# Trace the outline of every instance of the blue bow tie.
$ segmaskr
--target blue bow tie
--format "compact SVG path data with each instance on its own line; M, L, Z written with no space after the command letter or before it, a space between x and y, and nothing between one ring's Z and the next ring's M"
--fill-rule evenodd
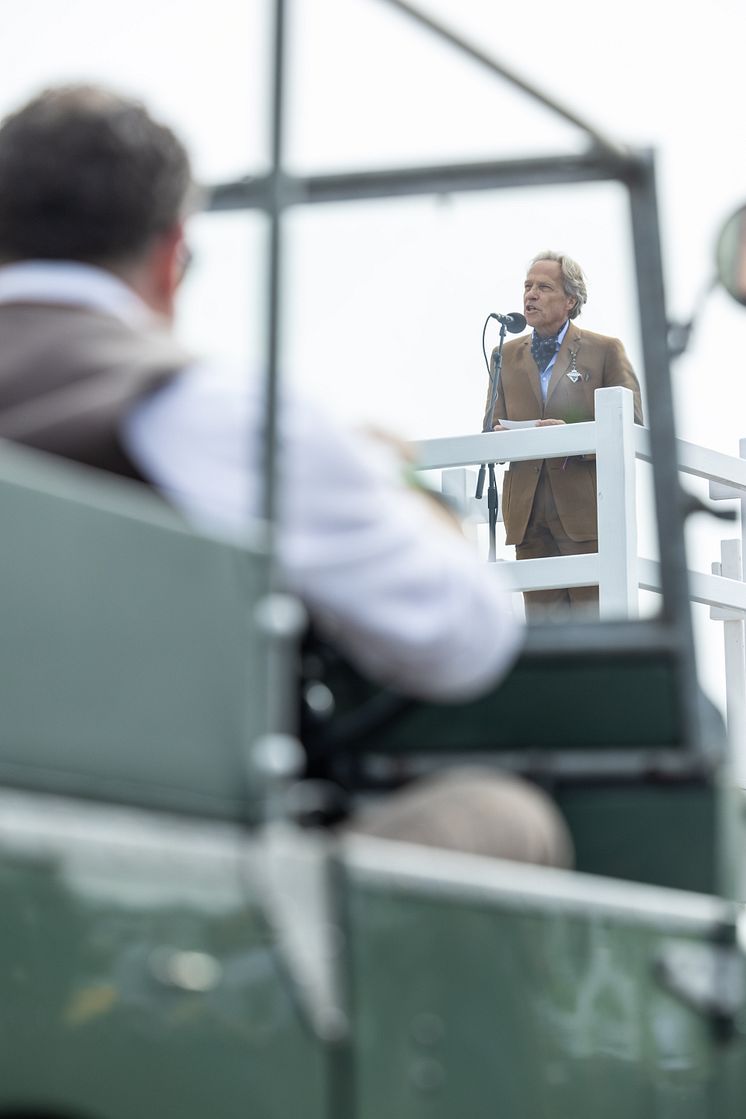
M540 372L544 371L551 360L556 353L559 347L558 335L554 335L547 337L540 337L535 331L532 336L531 349L532 355Z

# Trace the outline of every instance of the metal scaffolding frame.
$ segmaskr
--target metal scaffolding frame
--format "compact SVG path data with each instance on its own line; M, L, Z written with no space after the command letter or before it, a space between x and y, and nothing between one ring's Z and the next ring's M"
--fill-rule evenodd
M283 218L288 208L325 203L481 190L609 181L620 183L627 190L653 456L653 473L661 566L662 609L651 621L603 622L591 625L530 626L526 656L556 652L565 656L659 650L673 665L682 716L682 744L701 757L702 741L684 539L685 506L678 476L657 201L654 151L629 148L600 133L595 127L496 60L404 0L380 0L461 53L585 133L589 148L580 154L300 176L287 172L284 160L287 0L274 0L270 170L264 175L213 185L206 209L216 211L255 209L266 213L270 229L267 275L267 432L265 466L264 511L270 523L275 516L274 476L278 354L282 327L281 279Z

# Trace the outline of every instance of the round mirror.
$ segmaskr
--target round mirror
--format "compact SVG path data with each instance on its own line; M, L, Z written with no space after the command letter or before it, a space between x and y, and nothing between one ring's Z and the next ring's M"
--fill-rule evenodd
M716 248L716 263L718 278L729 294L742 305L746 306L746 205L742 205L726 220L721 229Z

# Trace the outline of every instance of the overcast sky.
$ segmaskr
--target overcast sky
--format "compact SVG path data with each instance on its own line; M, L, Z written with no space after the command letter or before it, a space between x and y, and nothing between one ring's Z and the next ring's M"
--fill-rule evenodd
M589 277L589 300L579 325L620 337L642 376L625 193L610 185L511 191L298 209L289 220L283 365L287 376L311 385L347 420L383 422L411 439L477 431L487 384L481 351L481 327L488 312L519 310L526 262L543 247L563 250L578 259ZM719 290L701 301L712 272L714 240L723 218L746 197L746 165L738 131L731 123L742 102L741 75L746 9L741 0L712 0L707 8L669 0L611 6L588 0L535 0L530 6L500 5L491 0L419 0L419 5L621 142L655 149L658 167L663 249L670 315L686 319L702 303L689 353L674 368L680 437L736 455L746 426L743 356L746 352L746 315ZM426 34L382 0L297 0L290 8L292 82L288 118L288 160L294 168L309 171L567 152L584 148L583 135ZM264 0L130 0L126 7L97 0L0 0L0 113L48 83L96 79L143 97L189 142L199 178L210 183L261 170L267 160L268 10ZM264 227L255 215L199 217L191 230L197 260L184 295L180 326L186 339L201 349L236 355L254 369L261 367ZM714 698L722 699L718 628L696 613L702 679ZM690 541L692 565L708 571L722 527L698 525Z

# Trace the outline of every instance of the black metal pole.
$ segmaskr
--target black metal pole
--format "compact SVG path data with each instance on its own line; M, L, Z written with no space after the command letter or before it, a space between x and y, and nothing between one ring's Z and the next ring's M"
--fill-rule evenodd
M506 332L506 324L501 324L498 347L493 352L493 359L490 380L491 389L489 401L483 421L483 433L493 431L493 416L499 390L502 361L502 353Z
M283 165L283 140L286 0L275 0L274 9L275 13L271 110L271 163L267 204L269 228L267 304L267 341L265 419L263 447L263 477L262 514L268 526L271 551L274 541L274 527L276 507L276 453L277 431L278 367L279 356L282 250L281 229L283 212L286 204Z
M658 528L662 593L663 598L661 620L673 633L679 669L680 701L684 715L685 733L690 745L700 743L699 727L700 717L684 531L684 501L679 480L662 263L660 248L654 155L648 152L638 160L635 174L628 183L646 385L647 406L650 428L655 440L653 480Z
M557 99L548 95L501 62L487 54L476 46L414 6L406 0L387 0L388 4L413 20L476 62L509 82L545 107L563 117L566 121L582 130L599 149L621 156L626 155L626 149L611 138L605 135L569 107L561 104Z
M489 543L488 562L496 562L496 527L498 516L498 496L495 473L495 465L489 462L488 467L489 480L488 489L488 512L489 534Z
M496 562L496 528L498 517L499 503L495 472L495 463L488 463L480 466L475 496L479 500L483 494L485 467L488 472L488 492L487 496L488 512L489 540L488 562ZM493 426L493 416L499 388L503 346L506 334L506 327L503 322L500 331L498 347L493 354L490 397L483 421L483 433L491 431Z

